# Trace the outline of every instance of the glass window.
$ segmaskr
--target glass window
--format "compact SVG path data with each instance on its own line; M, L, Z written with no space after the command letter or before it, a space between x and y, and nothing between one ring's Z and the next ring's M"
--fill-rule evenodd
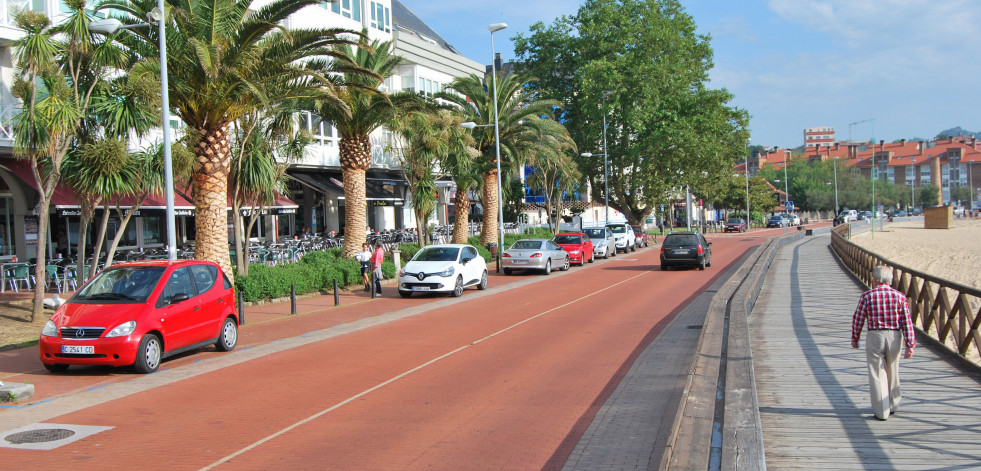
M179 268L172 273L167 281L160 299L166 304L175 296L179 294L185 294L189 297L195 296L194 287L190 274L187 268Z
M197 293L204 293L210 290L215 284L217 277L217 268L209 265L193 265L189 267L191 275L194 279L196 287Z
M137 231L132 218L125 228L125 232L119 242L119 247L133 246L137 246ZM111 219L108 223L106 235L107 239L107 243L115 238L120 227L121 223L119 219Z
M165 229L164 222L164 217L154 216L142 218L143 226L143 244L158 244L163 242L162 235Z

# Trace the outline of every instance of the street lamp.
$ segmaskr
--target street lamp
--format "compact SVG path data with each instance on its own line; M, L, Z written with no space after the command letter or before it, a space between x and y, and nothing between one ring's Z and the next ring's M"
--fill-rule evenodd
M746 184L746 229L749 230L751 222L750 213L750 203L749 184L749 180L748 161L747 163L747 167L745 172L744 172ZM734 174L733 177L738 177L740 174Z
M787 171L787 166L789 165L790 155L790 151L785 149L785 159L783 167L784 167L785 178L784 181L785 185L786 201L784 202L790 202L792 201L790 197L789 190L789 181Z
M834 166L834 175L835 197L835 211L833 217L837 217L840 211L838 203L838 193L837 170L837 162L840 157L835 157L833 162Z
M605 134L605 115L604 118L604 154L603 152L604 160L604 200L606 205L605 208L605 224L609 223L608 211L609 209L608 201L609 203L608 190L608 160L607 153L605 147L606 143ZM580 155L587 158L591 158L594 154L586 152L588 153L583 153Z
M911 189L911 200L910 211L912 211L915 207L915 179L909 179L905 182L910 185Z
M173 262L177 257L175 223L173 173L171 147L168 82L165 24L163 20L164 0L158 0L158 6L148 13L149 22L158 24L159 32L162 123L164 160L166 213L165 211L168 246L168 259ZM122 25L118 19L109 18L102 20L97 20L90 22L89 27L90 31L107 35L112 35L120 29L127 29L150 26L147 22L130 25Z

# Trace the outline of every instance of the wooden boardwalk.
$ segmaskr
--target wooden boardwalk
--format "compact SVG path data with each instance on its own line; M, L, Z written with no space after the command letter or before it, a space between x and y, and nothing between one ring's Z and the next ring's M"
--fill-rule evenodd
M749 321L767 467L772 470L805 469L868 470L981 469L981 377L976 369L966 368L920 340L914 358L901 362L900 371L903 399L899 412L883 423L873 418L869 399L863 335L861 350L850 348L850 321L862 289L840 266L829 249L830 235L807 237L779 250Z

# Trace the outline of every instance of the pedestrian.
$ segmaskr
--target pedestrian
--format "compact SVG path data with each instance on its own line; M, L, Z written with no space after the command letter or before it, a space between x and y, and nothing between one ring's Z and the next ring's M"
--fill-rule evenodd
M381 297L381 281L384 276L382 269L382 265L384 258L384 249L381 242L375 242L375 252L371 259L374 268L375 284L376 289L375 293L375 297Z
M370 275L372 271L371 262L372 253L369 248L369 244L365 243L362 246L362 251L356 254L355 255L355 259L359 261L361 265L361 272L363 277L364 287L364 291L370 291L371 282L370 279Z
M897 412L901 399L898 365L901 342L906 343L903 358L908 359L913 356L915 345L915 337L906 295L891 287L892 274L888 267L878 266L873 269L873 277L877 286L863 294L853 315L851 343L852 348L859 349L859 342L864 324L869 325L866 340L866 355L871 402L875 418L881 421L887 420L889 415Z

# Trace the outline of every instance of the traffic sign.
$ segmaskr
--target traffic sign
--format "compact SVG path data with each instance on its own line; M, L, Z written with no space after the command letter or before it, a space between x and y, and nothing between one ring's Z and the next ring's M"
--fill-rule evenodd
M786 201L785 204L785 209L789 211L794 210L794 205L793 201Z

